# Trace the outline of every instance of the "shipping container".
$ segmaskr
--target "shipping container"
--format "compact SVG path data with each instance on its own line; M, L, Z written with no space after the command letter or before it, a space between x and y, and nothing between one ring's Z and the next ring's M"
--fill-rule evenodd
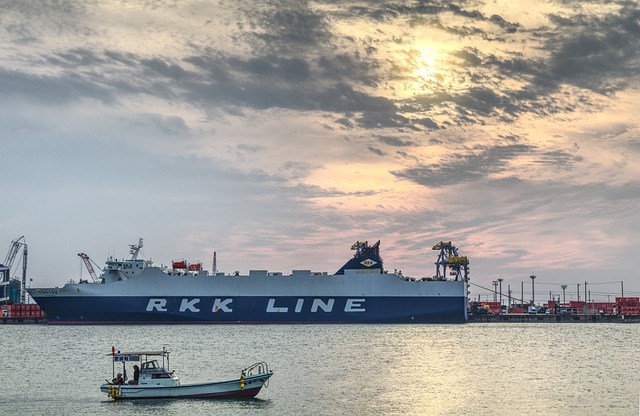
M640 306L640 298L636 297L616 297L616 304L620 305L629 306Z
M46 318L46 315L42 311L38 304L19 304L15 303L8 305L0 305L0 317L21 318Z
M488 308L489 312L490 313L494 314L501 313L501 309L500 302L482 302L480 306L486 309Z
M640 307L619 305L618 310L620 315L639 315L640 313Z

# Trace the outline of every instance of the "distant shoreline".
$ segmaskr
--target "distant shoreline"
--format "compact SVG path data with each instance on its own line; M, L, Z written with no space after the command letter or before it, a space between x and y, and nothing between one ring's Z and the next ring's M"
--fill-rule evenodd
M579 323L599 322L618 323L640 323L640 315L615 315L571 314L566 315L554 314L475 314L469 316L469 322L555 322L570 323L574 322Z
M627 315L623 317L616 315L586 315L582 314L570 315L523 314L488 314L484 315L469 315L468 323L493 322L521 322L538 323L542 322L551 323L588 323L593 322L616 323L640 323L640 315ZM48 324L47 319L42 317L36 318L4 317L0 319L0 324L13 325L37 325Z

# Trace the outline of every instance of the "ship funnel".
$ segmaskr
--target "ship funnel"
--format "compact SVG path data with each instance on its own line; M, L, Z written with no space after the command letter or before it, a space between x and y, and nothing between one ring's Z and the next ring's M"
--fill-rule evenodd
M348 261L344 266L335 273L337 275L344 275L345 270L351 270L364 269L375 270L379 269L381 274L383 271L383 262L379 252L380 239L374 245L370 246L367 241L362 242L358 241L352 245L351 249L356 251L353 258Z

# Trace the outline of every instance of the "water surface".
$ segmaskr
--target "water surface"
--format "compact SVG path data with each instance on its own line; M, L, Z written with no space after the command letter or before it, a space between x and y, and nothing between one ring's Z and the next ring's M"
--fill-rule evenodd
M5 378L0 399L2 414L59 415L102 414L133 415L156 414L181 415L239 415L254 414L277 415L505 415L639 415L640 325L596 323L473 323L462 325L272 325L168 326L72 326L0 325L1 366ZM177 371L183 383L237 378L241 368L258 361L267 361L274 374L268 386L254 400L168 400L114 403L99 392L99 384L112 377L109 354L112 344L127 350L161 349L165 345L171 352L171 368Z

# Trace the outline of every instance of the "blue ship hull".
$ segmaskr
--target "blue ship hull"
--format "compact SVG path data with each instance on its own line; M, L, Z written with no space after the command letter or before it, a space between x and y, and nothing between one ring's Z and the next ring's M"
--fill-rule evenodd
M51 297L38 299L41 309L46 310L49 324L235 324L342 323L461 323L466 321L466 297L434 297L430 298L414 297L373 297L363 298L341 297L319 298L281 297L235 297L202 297L197 300L180 297L164 297L162 304L150 297Z

